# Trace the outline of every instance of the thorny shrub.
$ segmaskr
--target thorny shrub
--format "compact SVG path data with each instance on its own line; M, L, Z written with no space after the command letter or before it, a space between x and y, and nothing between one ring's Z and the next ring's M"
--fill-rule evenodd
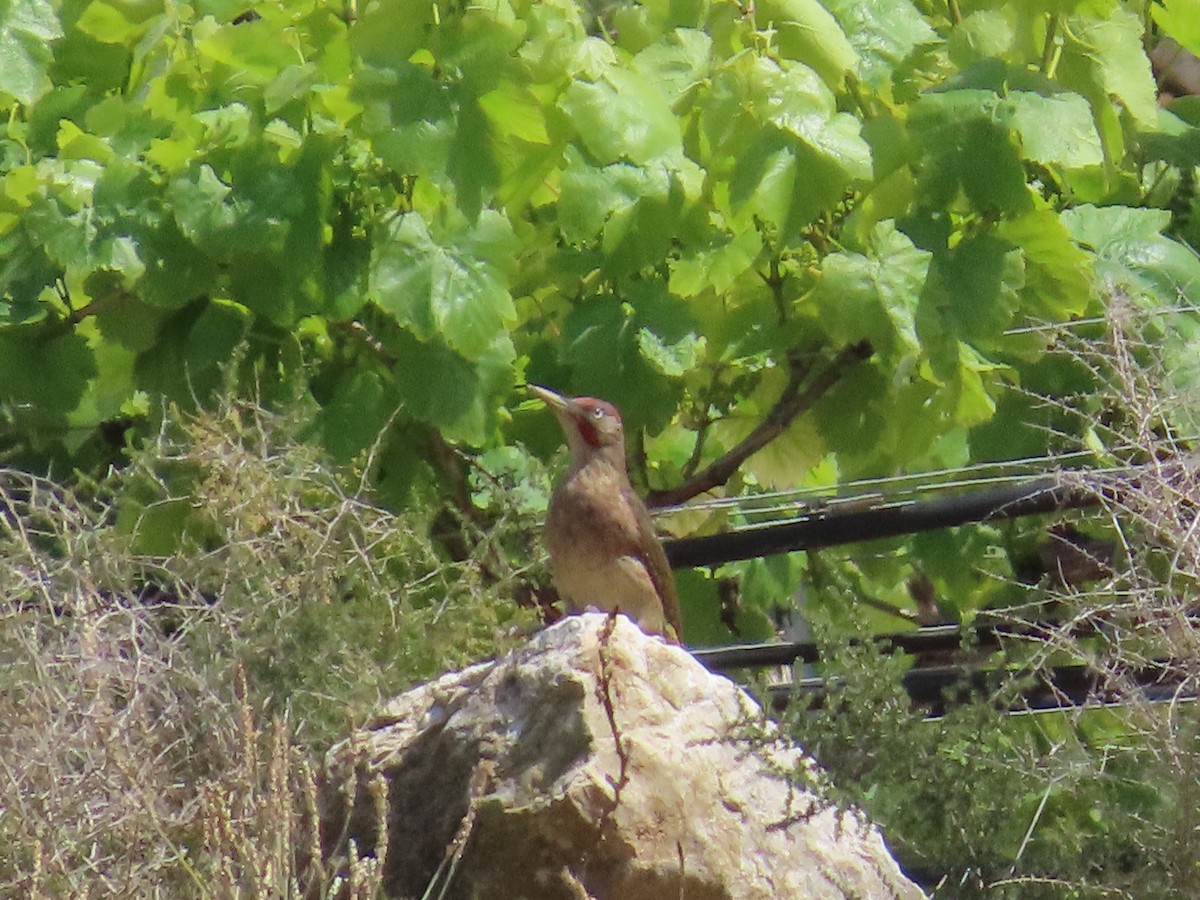
M1090 539L1075 547L1103 574L1081 586L1049 573L1037 584L1011 583L1012 605L983 615L1025 633L992 655L965 646L955 661L1002 676L995 691L931 721L910 702L899 681L910 661L885 655L875 644L846 649L845 624L814 623L826 646L823 674L834 679L822 709L793 709L789 729L818 757L842 801L858 805L879 823L905 869L937 897L1125 897L1192 898L1200 869L1200 714L1194 699L1200 689L1200 639L1196 627L1197 583L1200 578L1200 468L1193 442L1200 419L1199 368L1187 351L1198 329L1191 310L1148 312L1115 288L1106 320L1084 335L1063 333L1057 339L1063 372L1075 367L1090 390L1044 397L1047 427L1062 429L1061 446L1089 450L1099 478L1063 471L1061 481L1067 487L1092 494L1099 503L1089 513L1057 518L1085 527ZM1009 716L1024 687L1061 665L1085 665L1095 680L1089 704L1059 712Z

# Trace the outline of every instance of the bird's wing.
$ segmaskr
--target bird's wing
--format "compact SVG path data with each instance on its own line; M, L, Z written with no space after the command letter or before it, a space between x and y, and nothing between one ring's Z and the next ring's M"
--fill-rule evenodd
M673 629L677 642L682 640L682 632L680 608L671 569L660 539L655 531L650 514L642 501L636 495L632 495L631 502L635 515L636 525L638 533L636 546L643 549L638 554L646 557L643 561L662 603L665 622Z

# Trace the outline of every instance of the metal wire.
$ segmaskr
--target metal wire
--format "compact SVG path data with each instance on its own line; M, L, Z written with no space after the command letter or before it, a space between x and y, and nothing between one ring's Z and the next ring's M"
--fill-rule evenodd
M730 511L744 520L744 524L734 525L727 530L757 527L765 522L778 523L807 520L844 509L868 505L873 509L893 508L916 502L917 498L930 494L1018 483L1051 471L1064 471L1063 462L1083 460L1094 455L1088 450L1007 461L982 463L918 473L855 480L835 486L809 487L707 500L654 510L655 517L660 517L697 512ZM1088 475L1099 476L1118 474L1128 470L1124 465L1086 468ZM1114 448L1113 453L1136 449L1133 444ZM1194 442L1200 435L1179 439ZM994 475L978 474L989 470L997 471Z
M1025 334L1069 329L1082 326L1105 324L1110 320L1104 316L1096 316L1064 322L1054 322L1033 324L1009 328L1001 333L1005 336L1015 336ZM1175 314L1185 314L1200 313L1200 306L1192 305L1183 305L1156 309L1139 310L1137 315L1148 316L1165 316Z
M1078 450L1004 461L978 463L917 473L867 478L827 485L811 486L732 497L710 498L653 510L656 519L699 512L730 511L745 519L753 518L757 521L788 521L801 520L841 506L875 501L894 502L928 493L993 486L1020 481L1032 475L1045 475L1048 469L1058 470L1095 457L1095 451ZM1006 336L1069 329L1108 322L1104 315L1065 322L1033 323L1004 330ZM1185 304L1150 310L1140 310L1138 314L1157 317L1200 314L1200 305ZM1117 455L1140 449L1135 443L1115 446L1109 452ZM1120 472L1121 466L1087 470L1100 475ZM1178 438L1179 441L1197 441L1200 435Z

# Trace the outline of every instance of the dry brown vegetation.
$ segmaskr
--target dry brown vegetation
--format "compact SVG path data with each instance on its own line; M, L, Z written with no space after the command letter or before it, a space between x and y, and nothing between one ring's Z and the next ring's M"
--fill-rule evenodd
M1197 328L1192 312L1147 311L1115 290L1107 322L1057 336L1057 377L1087 387L1078 394L1037 397L1053 442L1065 450L1089 450L1091 467L1113 471L1098 487L1094 479L1063 472L1065 484L1096 492L1100 507L1022 525L1045 538L1052 523L1077 525L1089 539L1079 544L1094 573L1078 585L1048 569L1037 584L1008 583L1012 606L986 610L989 618L1006 620L1027 636L1010 639L1001 654L965 653L972 664L1012 676L994 694L927 722L897 685L908 661L864 647L831 647L832 671L846 678L836 711L796 719L792 730L826 763L839 790L879 821L901 860L941 898L1191 898L1200 874L1200 681L1200 645L1196 624L1200 555L1200 468L1195 445L1200 407L1200 365L1186 352ZM1001 711L1052 667L1081 664L1097 677L1089 707L1013 718ZM979 578L997 577L980 567Z
M1085 712L1073 714L1078 730L1061 744L1086 761L1079 774L1123 782L1125 805L1113 818L1120 822L1124 859L1113 860L1099 885L1125 896L1191 897L1200 871L1200 655L1197 588L1200 583L1200 449L1195 445L1200 412L1200 359L1194 358L1196 325L1192 311L1148 311L1118 288L1110 295L1105 333L1097 340L1067 342L1064 349L1101 386L1088 397L1062 404L1069 414L1088 416L1100 466L1134 467L1135 477L1117 476L1101 491L1099 519L1117 552L1109 576L1084 590L1060 589L1051 593L1060 611L1060 626L1048 632L1035 660L1043 664L1062 659L1079 659L1099 674L1099 690L1122 706L1102 715L1108 723L1103 743L1086 741Z
M314 789L320 752L386 695L458 663L488 655L517 636L522 619L484 580L477 558L448 561L428 539L429 522L390 514L372 503L364 486L368 458L350 483L295 437L303 421L271 416L255 407L228 402L211 414L172 417L154 446L141 451L128 471L74 492L18 471L0 471L0 791L0 895L40 897L163 896L259 897L372 896L378 892L378 860L319 860Z

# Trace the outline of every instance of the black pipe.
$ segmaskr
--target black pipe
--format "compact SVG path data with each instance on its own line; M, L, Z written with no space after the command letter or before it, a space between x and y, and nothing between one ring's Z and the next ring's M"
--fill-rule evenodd
M1082 665L1056 666L1037 675L1034 682L1020 691L1005 710L1009 713L1038 712L1078 708L1122 705L1130 701L1121 690L1108 686L1095 669ZM926 718L939 718L950 707L993 695L1005 679L1018 674L1001 670L968 670L954 665L910 670L903 678L903 686L915 706L924 707ZM1153 665L1127 673L1129 685L1144 702L1159 703L1198 699L1194 683L1170 671L1183 664L1178 661L1159 661ZM805 699L811 710L823 707L830 694L831 684L825 679L815 677L770 687L768 697L772 707L779 713L797 699ZM839 682L834 678L832 686L835 690Z
M1099 502L1100 492L1064 486L1058 478L1047 476L1016 485L1007 485L955 496L924 501L892 502L868 509L816 512L810 517L797 521L749 527L714 535L664 541L664 547L673 568L693 568L784 553L880 539L983 521L992 521L1095 505Z

